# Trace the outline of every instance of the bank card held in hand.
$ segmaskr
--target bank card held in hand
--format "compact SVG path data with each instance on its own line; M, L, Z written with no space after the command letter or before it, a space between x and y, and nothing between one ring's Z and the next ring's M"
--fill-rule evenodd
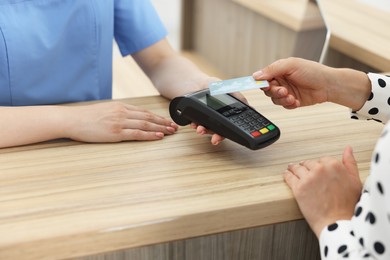
M259 80L261 81L254 80L252 76L245 76L247 77L242 77L225 80L214 82L209 83L209 87L210 93L211 96L216 95L235 92L239 92L252 89L257 89L262 88L270 86L269 85L268 81L264 80Z

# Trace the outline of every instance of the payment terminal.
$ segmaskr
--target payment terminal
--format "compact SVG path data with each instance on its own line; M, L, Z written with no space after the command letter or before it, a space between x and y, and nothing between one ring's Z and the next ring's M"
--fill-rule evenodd
M280 138L280 131L277 126L254 109L236 98L230 94L224 94L211 96L208 88L206 89L183 96L174 98L170 103L169 111L171 117L175 123L182 126L190 124L192 122L201 125L214 132L222 136L240 144L250 149L255 150L266 147Z

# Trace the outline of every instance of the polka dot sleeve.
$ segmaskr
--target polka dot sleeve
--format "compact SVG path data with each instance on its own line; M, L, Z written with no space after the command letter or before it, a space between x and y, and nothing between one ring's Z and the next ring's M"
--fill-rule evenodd
M368 73L368 76L371 82L372 88L371 94L369 98L362 108L358 111L352 111L352 119L374 120L379 122L386 123L390 118L390 77L380 74Z
M371 165L371 172L365 183L364 189L360 199L355 208L355 213L351 220L345 220L339 221L327 227L321 232L320 239L321 259L390 259L390 121L385 127L378 141L372 156ZM372 94L370 98L364 106L357 114L359 119L372 119L382 122L387 122L389 118L390 108L390 82L388 77L374 74L368 74L372 83Z

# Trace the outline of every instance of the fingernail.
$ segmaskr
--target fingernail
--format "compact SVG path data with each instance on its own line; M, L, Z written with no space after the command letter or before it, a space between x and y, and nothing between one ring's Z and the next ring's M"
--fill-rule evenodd
M160 132L156 132L156 136L159 138L163 138L164 137L164 133Z
M263 71L259 70L261 71L258 71L254 72L252 76L255 78L259 78L264 74Z
M174 132L177 130L175 128L171 127L166 127L166 129L170 132Z
M289 105L293 105L295 102L295 100L293 96L289 95L288 97L287 95L286 101L288 104Z
M278 90L278 95L281 97L285 96L287 94L286 89L282 88Z

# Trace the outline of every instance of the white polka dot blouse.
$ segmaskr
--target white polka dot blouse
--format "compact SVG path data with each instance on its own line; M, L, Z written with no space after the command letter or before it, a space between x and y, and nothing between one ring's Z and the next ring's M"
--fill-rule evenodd
M370 97L360 110L352 112L352 119L373 120L386 124L382 133L379 138L372 156L370 175L365 182L361 197L355 208L355 213L351 220L342 220L330 225L321 232L320 239L321 259L390 259L390 132L390 123L388 123L390 116L390 77L378 74L370 73L368 75L372 85L372 91Z

